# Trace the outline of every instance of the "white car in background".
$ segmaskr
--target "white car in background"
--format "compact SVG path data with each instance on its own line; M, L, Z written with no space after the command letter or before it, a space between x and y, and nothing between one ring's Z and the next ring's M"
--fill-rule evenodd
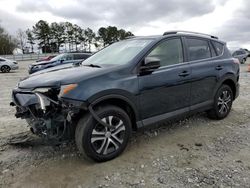
M0 68L1 72L6 73L11 71L9 70L15 70L19 68L16 61L10 60L0 57Z

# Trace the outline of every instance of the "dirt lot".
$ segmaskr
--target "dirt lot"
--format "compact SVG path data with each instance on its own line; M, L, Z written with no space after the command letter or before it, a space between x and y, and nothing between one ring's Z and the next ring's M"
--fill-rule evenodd
M111 161L104 163L96 163L82 159L76 151L74 143L67 143L57 146L48 144L35 137L31 136L27 131L29 130L25 121L14 118L15 109L9 106L11 90L15 86L19 79L27 75L27 65L31 62L19 62L20 70L6 74L0 73L1 88L0 95L0 187L75 187L79 188L92 187L208 187L250 187L250 73L246 72L246 65L241 65L241 73L240 82L241 86L239 98L234 102L232 111L226 119L219 121L213 121L208 119L204 113L198 114L194 116L174 122L166 122L153 129L144 132L134 133L128 146L124 153L119 157ZM10 139L21 137L29 140L24 144L15 146L7 144ZM250 65L250 60L246 63Z

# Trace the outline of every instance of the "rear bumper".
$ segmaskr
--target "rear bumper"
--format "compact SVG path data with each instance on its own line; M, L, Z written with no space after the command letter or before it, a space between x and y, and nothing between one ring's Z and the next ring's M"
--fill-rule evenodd
M13 65L12 67L11 65L11 70L15 70L19 69L19 66L17 65Z

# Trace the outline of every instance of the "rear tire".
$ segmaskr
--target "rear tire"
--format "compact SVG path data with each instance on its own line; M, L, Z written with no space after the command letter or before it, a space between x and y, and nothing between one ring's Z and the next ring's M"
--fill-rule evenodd
M245 58L244 58L241 63L241 64L245 64L246 60Z
M76 128L75 135L75 139L77 147L84 157L90 158L95 161L102 162L110 160L118 156L123 152L127 145L131 132L131 121L129 117L125 111L118 107L110 105L106 105L108 106L103 106L95 110L97 115L102 121L114 127L112 129L104 126L100 124L94 119L90 113L83 116L79 121Z
M209 118L214 119L220 120L225 118L230 112L232 106L233 100L233 96L232 89L227 85L222 85L218 90L215 96L214 100L213 109L212 109L207 112Z
M5 65L4 64L1 68L1 72L6 73L10 72L11 68L9 66Z

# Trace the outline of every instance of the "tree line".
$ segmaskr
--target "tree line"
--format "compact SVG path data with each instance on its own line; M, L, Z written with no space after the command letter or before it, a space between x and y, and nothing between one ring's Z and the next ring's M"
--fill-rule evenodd
M65 51L81 51L90 52L94 46L97 49L104 47L113 43L114 42L125 39L126 37L133 36L132 32L123 29L119 29L114 26L103 27L99 28L97 32L95 32L90 28L83 29L79 25L68 22L59 22L61 23L54 22L50 24L44 20L40 20L30 29L23 31L19 29L17 32L18 45L23 52L24 53L34 53L34 46L36 43L43 53L59 52L60 48L64 48Z
M13 51L16 47L18 43L17 39L7 33L4 28L0 26L0 54L12 54Z

